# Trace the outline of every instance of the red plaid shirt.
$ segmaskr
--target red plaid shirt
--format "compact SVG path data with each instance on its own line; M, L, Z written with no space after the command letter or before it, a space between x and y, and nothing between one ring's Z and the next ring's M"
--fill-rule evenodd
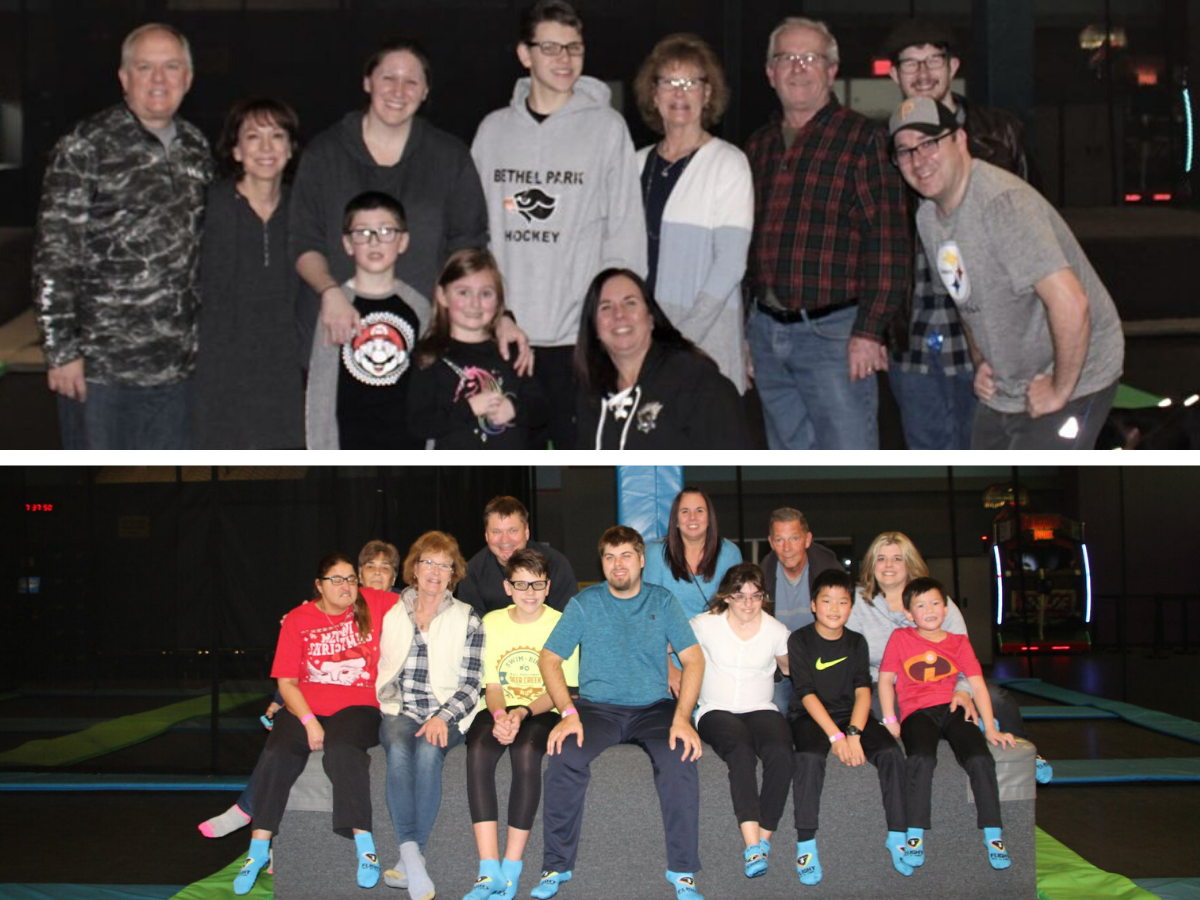
M913 248L903 181L889 159L887 138L882 126L848 109L833 98L798 132L790 150L785 148L779 115L752 135L746 145L755 185L755 223L749 259L749 283L760 296L768 287L786 308L810 311L853 303L859 304L853 333L882 342L890 320L901 307L912 288Z

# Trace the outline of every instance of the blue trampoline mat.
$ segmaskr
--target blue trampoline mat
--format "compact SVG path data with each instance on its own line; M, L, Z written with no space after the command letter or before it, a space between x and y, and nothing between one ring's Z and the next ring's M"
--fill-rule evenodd
M1053 785L1096 783L1125 783L1163 781L1168 782L1185 782L1200 781L1200 757L1185 758L1101 759L1053 760Z
M229 776L225 777L174 775L93 774L49 772L44 773L15 772L0 774L0 792L33 791L240 791L245 789L249 776Z
M1200 900L1200 879L1194 878L1150 878L1148 879L1133 879L1134 883L1139 887L1157 896L1163 900Z
M167 900L182 890L182 886L146 885L77 885L48 883L44 884L0 884L0 899L5 900Z
M1168 714L1150 710L1133 704L1096 697L1080 692L1048 684L1037 678L1001 679L997 683L1009 689L1053 700L1066 705L1091 707L1112 713L1127 721L1145 728L1195 743L1200 743L1200 723Z

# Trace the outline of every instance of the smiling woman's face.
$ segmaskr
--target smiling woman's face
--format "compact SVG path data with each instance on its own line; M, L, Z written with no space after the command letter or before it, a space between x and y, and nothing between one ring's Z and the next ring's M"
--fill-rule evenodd
M597 335L601 343L613 358L643 354L648 351L652 337L653 319L640 289L634 281L625 275L614 275L605 282L601 289L595 320Z

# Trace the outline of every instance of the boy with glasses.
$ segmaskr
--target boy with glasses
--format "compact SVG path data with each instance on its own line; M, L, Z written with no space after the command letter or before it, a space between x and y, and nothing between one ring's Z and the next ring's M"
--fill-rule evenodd
M893 348L890 357L888 382L900 408L907 449L968 449L976 405L973 387L974 374L967 339L953 304L928 265L918 241L914 262L914 285L910 315L906 315L907 345ZM1030 164L1023 142L1024 125L1015 115L1000 109L971 103L950 89L961 62L955 51L952 30L942 22L912 18L897 25L885 40L883 50L892 63L890 76L906 98L925 96L945 106L966 131L972 156L1007 170L1029 182Z
M573 360L583 298L595 272L610 266L627 267L643 275L646 270L646 237L634 148L623 118L611 106L611 91L602 81L582 75L584 59L583 23L573 8L561 0L539 0L524 13L517 57L529 75L517 81L510 105L485 117L471 147L487 199L492 252L505 276L508 304L538 352L533 375L552 402L549 436L557 448L573 448L576 393ZM534 446L544 445L546 434L534 436Z
M424 444L408 432L405 396L413 346L429 324L431 302L395 275L396 261L410 244L404 208L398 200L383 192L365 192L353 198L345 207L343 248L354 259L355 275L341 287L360 315L360 326L350 340L340 345L329 345L320 331L313 338L306 398L306 428L308 449L422 449Z

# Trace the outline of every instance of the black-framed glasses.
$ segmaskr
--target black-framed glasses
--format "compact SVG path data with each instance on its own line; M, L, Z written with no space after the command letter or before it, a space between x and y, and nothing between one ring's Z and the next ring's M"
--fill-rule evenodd
M381 226L375 229L369 228L362 228L352 229L345 232L353 244L360 245L368 245L373 237L381 243L386 244L394 243L404 229L392 226Z
M678 90L688 93L701 86L709 80L705 77L701 76L693 79L684 77L672 78L659 77L654 80L658 89L663 91Z
M548 57L558 57L565 50L570 57L580 57L584 55L585 49L583 42L577 41L565 43L546 41L525 41L526 45L532 48L536 47L544 55Z
M946 52L939 52L922 59L900 59L897 63L897 69L904 74L915 74L922 66L929 72L940 72L946 67L948 55Z
M506 579L513 589L522 592L531 589L537 591L545 590L549 582L548 580L524 581L515 581Z
M799 64L801 68L807 69L817 65L823 65L828 61L825 55L812 52L797 53L791 52L779 52L771 55L770 60L771 64L779 67Z
M354 575L344 576L339 575L325 576L317 580L326 580L335 586L341 586L344 582L354 587L359 583L359 579Z
M948 131L938 136L933 137L906 148L894 147L891 156L894 165L900 166L905 163L912 164L918 159L926 159L932 156L937 150L938 144L945 138L953 135L955 131Z

